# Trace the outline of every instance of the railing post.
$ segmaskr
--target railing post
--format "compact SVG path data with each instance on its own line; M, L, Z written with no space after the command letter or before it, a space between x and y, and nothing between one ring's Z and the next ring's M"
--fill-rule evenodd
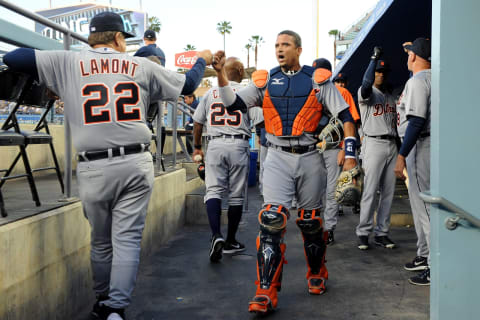
M64 122L65 144L65 158L64 175L65 193L64 195L67 199L71 197L72 170L72 150L71 131L69 121L67 114L69 112L64 112ZM63 39L64 49L69 51L70 47L70 33L65 33ZM64 110L69 107L74 107L72 106L64 106Z

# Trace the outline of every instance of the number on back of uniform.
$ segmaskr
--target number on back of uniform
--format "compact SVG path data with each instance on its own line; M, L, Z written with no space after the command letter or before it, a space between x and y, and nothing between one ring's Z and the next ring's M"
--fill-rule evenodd
M118 82L113 89L114 97L116 97L114 111L115 117L112 121L111 111L108 105L110 101L110 89L104 84L87 84L82 89L82 96L87 98L83 104L84 122L87 126L89 124L104 123L114 121L138 121L142 119L141 114L141 108L138 107L139 99L139 88L137 84L133 82Z
M232 111L227 108L221 103L213 103L210 108L212 112L210 114L210 126L224 126L226 125L236 127L240 126L242 119L242 113L238 110Z

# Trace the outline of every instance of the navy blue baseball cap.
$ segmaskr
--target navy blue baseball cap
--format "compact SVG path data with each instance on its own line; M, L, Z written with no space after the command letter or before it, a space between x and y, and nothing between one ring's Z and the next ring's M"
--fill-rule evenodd
M388 67L387 63L383 60L378 60L377 63L375 70L376 71L388 71Z
M146 30L144 34L144 38L147 39L151 40L156 39L156 35L154 31L149 29L150 30Z
M326 69L330 71L332 71L332 67L330 62L327 59L323 58L319 58L315 60L314 60L312 64L312 67L316 68L314 69L322 68Z
M346 74L344 73L338 73L333 80L333 82L340 81L348 82L348 78Z
M431 44L429 39L425 38L418 38L414 40L412 44L406 45L405 44L404 48L413 52L417 55L424 59L428 61L431 61Z
M136 36L131 33L125 31L124 23L120 15L110 11L106 11L98 14L94 16L90 22L89 29L91 34L92 33L111 31L115 31L122 32L125 38L131 38Z

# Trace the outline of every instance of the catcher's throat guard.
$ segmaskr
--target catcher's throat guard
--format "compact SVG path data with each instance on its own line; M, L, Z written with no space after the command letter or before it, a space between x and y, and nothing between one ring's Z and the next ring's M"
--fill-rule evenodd
M320 131L319 138L320 142L317 145L317 149L318 147L320 154L326 150L331 149L338 147L341 143L343 139L344 134L343 127L343 123L336 117L332 117L329 122L321 132Z
M335 200L340 204L347 206L353 206L357 204L360 200L362 195L363 187L363 172L359 165L347 171L342 171L339 176L336 186L335 191Z

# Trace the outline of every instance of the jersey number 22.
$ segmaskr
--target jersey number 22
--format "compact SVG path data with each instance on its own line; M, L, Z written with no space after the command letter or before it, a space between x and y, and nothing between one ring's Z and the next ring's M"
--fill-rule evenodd
M82 89L82 96L89 98L83 103L84 121L85 124L90 124L110 122L112 121L111 112L107 106L110 102L110 89L104 84L97 83L85 85ZM113 92L117 97L114 103L115 121L121 122L124 121L137 121L141 120L141 111L139 107L136 107L139 101L139 89L137 84L133 82L120 82L114 85ZM129 111L127 111L126 107L131 107Z

